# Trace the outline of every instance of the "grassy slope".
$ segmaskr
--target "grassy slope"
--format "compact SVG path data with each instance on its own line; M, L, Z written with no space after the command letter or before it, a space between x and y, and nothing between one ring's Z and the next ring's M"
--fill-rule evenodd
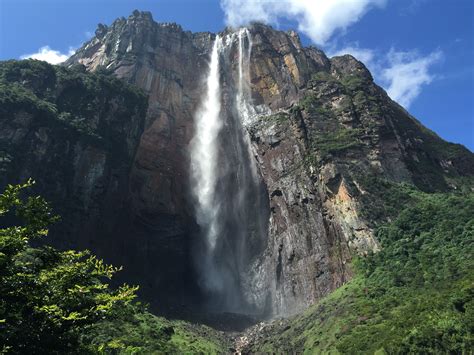
M263 331L263 338L251 344L248 350L255 352L356 353L466 353L474 347L474 297L473 253L474 231L474 194L427 194L411 191L411 203L401 211L395 220L378 228L378 237L384 247L381 252L355 262L358 273L357 277L303 314L285 322L276 322Z
M83 342L90 345L91 350L98 349L107 353L114 352L128 354L160 354L164 353L171 354L217 354L224 353L229 346L223 336L216 330L205 326L195 325L182 321L173 321L160 317L155 316L145 311L136 313L131 317L125 319L99 323L92 327L83 338ZM104 347L99 344L106 344Z

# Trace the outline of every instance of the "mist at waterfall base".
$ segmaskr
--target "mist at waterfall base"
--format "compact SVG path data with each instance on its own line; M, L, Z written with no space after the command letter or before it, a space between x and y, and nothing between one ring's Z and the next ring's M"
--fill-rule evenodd
M196 219L201 231L195 239L193 254L199 284L204 295L206 309L215 312L229 312L253 314L263 314L265 306L254 301L255 286L249 275L249 270L265 246L269 208L265 187L258 173L246 127L255 119L257 112L251 103L250 72L251 38L248 30L244 28L235 32L215 37L205 84L205 93L195 115L194 136L190 143L191 179L191 186L195 204Z

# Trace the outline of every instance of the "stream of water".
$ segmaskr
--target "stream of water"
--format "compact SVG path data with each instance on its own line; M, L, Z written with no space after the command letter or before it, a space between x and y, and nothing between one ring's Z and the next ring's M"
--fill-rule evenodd
M250 33L245 27L222 37L216 36L214 41L205 84L206 90L201 103L195 115L195 132L191 144L191 181L193 194L195 198L196 220L200 227L199 243L195 253L195 260L202 288L208 295L210 307L220 311L247 312L254 310L251 300L246 299L243 285L248 285L247 274L249 264L261 248L266 236L265 191L259 177L248 134L245 128L257 118L256 110L252 104L250 80L250 64L252 44Z

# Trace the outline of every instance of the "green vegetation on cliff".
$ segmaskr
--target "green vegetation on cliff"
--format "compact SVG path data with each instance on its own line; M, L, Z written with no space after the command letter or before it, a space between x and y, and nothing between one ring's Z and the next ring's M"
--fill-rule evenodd
M23 197L23 191L33 185L30 181L22 185L9 185L0 197L0 215L1 219L0 240L0 353L24 354L45 353L49 354L128 353L219 353L223 345L211 329L163 319L150 314L143 305L135 301L137 287L124 285L115 290L107 283L120 268L110 266L86 251L60 251L49 246L33 247L42 238L48 235L48 226L57 220L45 200L40 197Z
M33 115L37 126L46 123L48 127L63 128L66 135L78 135L84 138L88 137L94 140L96 144L109 145L116 143L118 127L111 130L108 124L112 119L116 121L127 120L134 116L140 116L144 117L147 105L146 95L139 89L120 80L102 71L95 73L86 73L84 67L80 66L69 68L54 66L42 61L34 60L27 60L19 61L11 60L0 63L0 119L12 120L15 116L22 112ZM110 117L112 109L114 117ZM120 148L117 144L115 148Z
M360 142L357 137L361 134L361 129L354 129L340 128L336 130L315 135L315 137L312 143L312 148L319 152L321 157L325 157L331 154L336 154L344 151L351 148L360 146Z
M399 195L400 206L405 204L393 221L377 227L377 237L383 247L381 251L363 258L358 258L354 263L358 273L355 278L300 316L268 326L262 333L262 339L251 344L250 350L254 352L295 352L318 353L322 352L367 354L420 353L468 353L474 346L474 249L474 194L428 194L402 186Z

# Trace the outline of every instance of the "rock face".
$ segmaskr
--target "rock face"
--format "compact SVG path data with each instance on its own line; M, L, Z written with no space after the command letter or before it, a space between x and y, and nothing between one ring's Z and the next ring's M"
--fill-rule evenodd
M353 253L365 253L378 248L372 229L376 221L367 212L370 203L381 203L377 196L371 197L369 180L373 177L392 183L408 183L432 191L460 188L474 175L474 155L463 147L445 142L424 127L393 101L376 85L364 65L350 56L330 58L316 48L302 46L295 32L284 33L258 23L248 27L251 38L250 83L253 105L265 108L266 114L246 128L266 199L258 213L268 216L268 231L256 254L249 259L248 272L243 276L242 285L247 298L264 315L287 315L298 312L347 281L353 275L348 265ZM122 245L120 262L129 270L128 279L139 283L147 301L166 307L199 304L201 295L191 256L197 229L189 188L189 143L193 135L193 116L203 95L202 88L215 35L208 33L190 33L175 24L155 23L149 13L135 11L130 17L117 19L110 27L99 25L95 37L85 44L66 62L66 66L82 65L90 72L105 70L148 93L148 109L143 134L126 139L138 143L136 151L130 150L120 161L124 166L121 193L109 194L117 201L126 201L126 210L119 218L113 209L100 204L96 208L102 220L121 219L114 226L114 243ZM107 171L108 153L81 146L76 149L70 144L71 160L83 174L72 180L87 187L83 196L99 196L90 189L109 190L121 184L111 177L94 182ZM221 76L226 77L237 72L237 59L232 57ZM57 176L47 189L62 189L66 177ZM124 120L123 132L138 132L132 120ZM49 141L44 129L35 133L35 142ZM19 110L9 125L28 121ZM226 88L223 103L230 102L231 88ZM23 175L46 175L25 168ZM94 235L105 233L102 227L94 224ZM14 130L2 128L2 134L16 135ZM111 243L110 239L97 237L97 243ZM7 166L10 178L18 172ZM39 149L27 147L29 154ZM114 260L111 249L108 260Z
M86 73L83 67L71 69L55 67L44 62L29 60L20 62L12 61L0 63L0 171L0 184L2 189L7 183L20 183L31 177L36 180L36 190L50 201L55 212L61 215L63 222L53 227L51 237L56 245L63 248L91 249L102 255L115 256L109 259L121 264L125 244L117 242L116 235L122 222L129 214L128 207L129 191L128 187L131 168L140 137L143 131L147 104L145 94L111 76Z
M214 36L209 33L192 33L184 31L176 24L156 24L149 13L135 12L129 18L116 20L110 27L100 25L94 38L77 51L65 65L77 63L85 65L91 72L101 67L113 72L117 76L144 89L149 95L149 106L146 127L137 152L131 178L131 202L135 222L129 234L159 241L159 247L153 249L157 259L166 259L161 268L170 269L169 254L174 255L173 260L183 260L187 256L182 252L194 244L189 240L197 228L189 198L189 161L188 146L193 133L193 116L202 97L202 89ZM251 58L252 97L255 105L264 105L272 110L277 110L288 106L299 99L302 90L314 72L329 68L330 62L322 52L314 48L303 48L296 34L279 32L263 25L255 25L250 30L253 44ZM275 311L273 302L260 286L255 289L249 286L254 302L271 312ZM148 294L163 298L157 291L162 285L171 283L171 279L164 280L157 274L146 276L145 288L151 287ZM237 60L232 60L229 69L236 72ZM181 278L177 273L172 278ZM268 215L269 211L259 212ZM144 270L151 268L149 264Z
M379 220L366 212L375 209L366 197L371 195L370 179L375 178L394 183L412 184L423 190L434 191L465 187L463 180L469 176L471 189L474 170L474 155L461 146L447 143L422 126L401 107L389 99L385 92L373 83L372 77L365 67L351 56L333 58L314 72L299 91L299 97L292 106L262 118L249 129L262 175L268 190L270 202L269 243L264 255L256 264L256 279L264 278L263 284L271 286L273 312L286 315L297 312L341 285L352 276L348 264L354 252L362 253L379 249L371 227Z
M207 67L209 49L212 45L211 34L193 34L183 31L180 26L173 24L156 24L149 13L135 12L128 19L120 18L109 27L99 26L95 37L81 48L66 64L81 63L91 71L104 67L118 77L143 89L148 95L148 109L144 133L141 137L130 177L130 198L131 222L125 228L120 239L135 238L139 241L140 254L131 254L126 265L135 264L132 278L140 281L142 294L152 302L157 298L159 304L171 304L175 306L190 302L187 295L198 299L198 292L192 288L194 278L188 254L192 244L191 236L196 227L188 199L189 194L188 157L188 144L192 136L193 114L199 102L203 81L202 75Z

